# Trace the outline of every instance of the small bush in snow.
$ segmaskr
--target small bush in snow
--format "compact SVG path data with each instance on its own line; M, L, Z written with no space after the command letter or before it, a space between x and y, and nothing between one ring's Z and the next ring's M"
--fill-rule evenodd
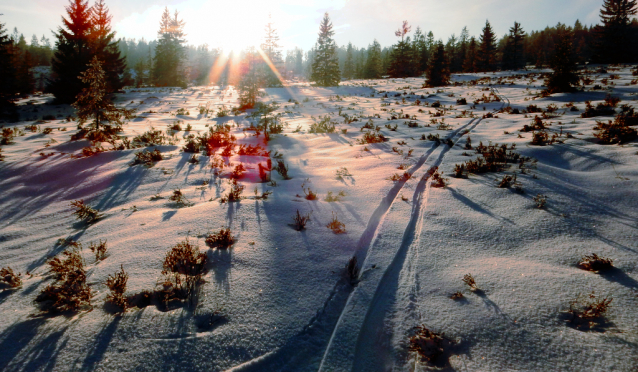
M547 200L546 196L541 194L537 194L533 199L536 204L536 206L538 209L542 209L546 207Z
M333 231L333 233L338 234L346 233L345 226L345 224L339 221L335 213L333 211L332 214L333 218L327 226L327 227Z
M189 203L188 201L183 194L180 189L175 189L177 190L174 190L172 195L169 198L169 200L181 205L184 206L188 205Z
M275 169L285 180L289 180L291 178L288 174L288 168L285 163L284 160L277 160L277 166Z
M599 139L602 144L613 144L618 143L620 144L632 141L638 138L638 133L635 129L630 127L624 120L620 119L618 116L613 122L609 121L606 123L597 120L597 124L594 128L594 136Z
M98 212L100 211L85 204L83 200L75 200L70 203L73 207L77 208L73 214L76 215L77 219L84 222L89 223L94 222L104 216Z
M45 312L54 313L69 311L77 311L86 306L90 306L91 295L91 291L86 281L86 272L84 268L84 261L80 254L79 248L74 247L72 250L63 252L64 259L56 257L48 262L50 269L56 276L56 282L47 286L36 298L36 302L39 302L41 310Z
M585 256L579 261L578 265L581 269L594 272L607 271L613 269L613 260L608 258L598 256L597 254L593 253L594 254Z
M211 248L215 248L226 249L233 245L235 241L234 237L232 236L230 228L223 228L218 232L209 234L205 239L206 244Z
M160 289L156 291L156 295L164 306L168 307L169 303L187 299L194 300L194 296L197 288L203 277L207 272L208 256L204 253L200 252L198 247L193 245L187 239L171 248L167 253L164 261L162 273L165 276Z
M163 157L158 149L154 149L153 151L143 150L145 151L136 152L134 161L131 164L131 166L139 164L143 164L150 167L155 164L154 163L158 161L163 160Z
M19 273L15 274L13 270L9 267L0 269L0 288L5 287L16 288L22 286L22 281Z
M346 195L347 194L343 191L341 191L335 196L332 191L329 191L324 199L327 202L338 202L342 200Z
M98 245L94 242L91 242L89 248L95 255L95 259L96 261L100 261L105 259L107 255L107 241L102 242L101 238Z
M462 281L470 287L470 290L475 291L476 291L480 288L478 288L474 278L471 274L466 274L462 280Z
M122 265L120 271L108 276L106 284L110 291L106 298L107 302L112 304L121 309L121 312L125 312L128 307L128 299L124 295L126 288L128 279L128 275L123 269Z
M613 299L611 298L598 298L593 291L586 299L577 299L571 302L569 312L572 316L571 323L578 328L586 328L590 329L602 324L604 321L604 317Z
M431 187L438 188L445 188L447 185L447 178L443 178L438 171L439 170L436 170L432 173L431 178L432 178Z
M449 364L449 358L450 348L456 344L456 342L445 337L443 334L432 331L423 325L416 327L415 335L412 336L409 341L409 352L415 352L420 361L439 366L445 366Z
M220 203L236 202L241 201L242 197L241 195L243 192L245 188L245 186L238 184L237 180L235 179L231 179L230 183L231 187L227 195L223 196L220 200Z
M307 223L310 219L310 215L309 214L305 215L301 215L298 209L296 213L296 214L297 215L293 216L294 226L297 231L299 231L304 230Z

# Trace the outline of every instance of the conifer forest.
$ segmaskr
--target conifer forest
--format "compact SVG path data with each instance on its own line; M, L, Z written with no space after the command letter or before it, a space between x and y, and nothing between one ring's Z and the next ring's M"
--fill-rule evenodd
M514 2L336 0L332 2L256 1L229 3L188 0L176 2L97 0L24 0L0 4L0 371L355 371L638 371L638 0L601 0Z

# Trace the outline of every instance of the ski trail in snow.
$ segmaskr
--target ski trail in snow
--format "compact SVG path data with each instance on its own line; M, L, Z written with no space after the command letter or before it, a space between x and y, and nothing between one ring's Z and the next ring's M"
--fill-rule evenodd
M365 339L361 332L365 329L363 315L375 309L375 303L383 302L383 296L389 288L380 287L381 282L389 282L387 276L393 277L401 271L406 253L414 240L422 213L421 209L426 204L427 196L426 192L429 179L450 149L447 145L442 144L434 147L423 156L415 168L421 168L437 150L438 154L418 184L414 194L411 215L408 225L404 230L402 242L398 251L389 260L390 264L382 275L379 270L369 271L358 287L351 293L333 332L321 362L319 370L350 370L354 360L355 350L360 349L359 344L370 344L370 352L374 354L382 342L387 342L388 338ZM392 242L385 242L380 237L380 232L383 220L375 225L375 231L368 236L362 236L362 243L364 238L370 239L369 243L361 245L356 255L363 269L370 267L370 247L377 247L382 250L392 246ZM456 143L465 134L471 132L482 120L476 118L459 128L446 138ZM359 341L356 345L349 345L347 341L352 339L352 334L360 334ZM384 219L390 211L390 204L384 212ZM353 370L368 370L355 368ZM382 369L382 365L375 366Z
M302 331L290 339L279 349L237 366L229 370L234 372L259 371L267 370L288 371L316 370L317 365L322 366L324 354L329 348L335 335L334 331L344 313L353 288L347 281L343 279L336 283L324 305L303 329ZM407 181L398 181L390 190L373 213L358 243L355 255L363 269L371 246L377 238L381 226L400 192L404 187ZM413 176L425 164L435 150L446 145L442 144L435 144L422 155L417 162L407 172ZM476 118L454 131L449 138L454 140L460 138L466 128L477 120Z

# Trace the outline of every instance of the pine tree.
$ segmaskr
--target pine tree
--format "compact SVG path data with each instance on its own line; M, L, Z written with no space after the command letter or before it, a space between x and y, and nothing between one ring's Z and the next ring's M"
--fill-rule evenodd
M579 81L579 77L577 73L577 67L573 52L572 41L572 33L568 30L563 28L557 35L557 40L553 55L550 62L550 67L554 70L552 74L548 76L545 82L547 92L551 94L553 93L570 92L574 91Z
M458 58L458 49L457 40L455 34L452 35L448 40L447 44L445 45L446 53L448 57L450 64L450 71L457 72L462 68L462 62Z
M420 27L417 27L412 41L413 59L415 65L414 69L415 75L423 75L427 68L428 54L427 46L425 36L421 31Z
M382 65L382 54L381 47L378 41L375 39L368 49L367 58L363 74L364 79L376 79L381 78L383 70Z
M342 75L344 79L349 80L353 79L355 72L353 49L352 43L349 43L347 47L346 55L346 59L344 65L344 69Z
M106 72L102 69L102 64L95 55L89 64L87 70L81 73L80 80L88 86L78 94L76 102L72 105L77 109L77 114L79 121L79 125L82 126L92 119L86 131L90 140L100 142L109 140L121 129L126 120L131 118L133 110L120 109L115 106L109 98L107 88Z
M239 95L239 104L241 110L251 109L255 106L259 92L261 76L259 70L260 66L260 57L253 47L251 47L246 52L240 66L240 72L241 78L238 85Z
M283 62L279 42L279 37L276 30L274 28L269 16L269 21L265 28L265 34L264 41L261 46L261 49L264 54L264 63L262 67L263 72L264 86L269 87L279 87L283 86L280 76Z
M16 72L13 63L13 53L12 42L10 38L6 33L5 24L0 23L0 71L3 71L0 74L0 118L8 117L12 120L16 119L16 113L14 103L17 91L16 86Z
M636 52L638 45L636 39L638 36L635 29L631 28L631 16L637 14L638 10L637 0L604 0L600 15L602 26L596 26L597 39L595 44L596 50L594 57L594 61L598 63L624 63L635 62L638 56Z
M58 103L72 103L77 95L85 86L78 77L81 73L85 71L92 57L91 42L92 23L91 22L93 10L89 5L87 0L69 0L69 6L65 7L69 19L63 17L63 27L59 27L56 35L56 51L52 60L52 69L53 77L47 89L51 93L53 93Z
M395 36L402 38L397 44L393 46L390 58L390 65L388 71L390 77L397 78L401 78L408 77L413 75L413 70L412 51L409 40L406 41L405 36L412 30L407 21L403 21L402 26L395 32Z
M295 74L300 76L303 72L303 52L300 48L296 50L295 63Z
M112 17L109 13L109 8L105 5L104 0L97 0L92 9L93 9L91 21L92 27L91 33L92 55L97 57L102 63L102 67L105 71L106 85L107 92L111 93L120 90L124 85L123 77L126 67L125 58L121 57L118 42L114 40L115 34L111 28L111 23Z
M496 67L496 38L489 21L487 21L480 39L480 44L477 53L476 67L479 72L495 71Z
M183 44L185 43L183 29L185 24L183 20L178 19L178 13L176 10L172 18L167 6L162 15L160 26L158 33L158 41L153 62L152 77L156 86L171 86L186 87L185 61L186 56Z
M515 22L513 27L510 28L510 32L508 37L503 56L503 69L508 70L516 70L524 67L523 50L523 45L525 34L519 23Z
M336 45L332 37L334 33L332 24L326 12L321 23L320 28L319 37L315 49L316 49L312 66L310 79L320 86L338 86L340 79L340 73L336 50Z
M477 45L476 40L473 36L469 42L467 51L465 59L463 63L463 72L477 72L476 66L477 50Z
M466 59L468 49L470 40L469 32L466 25L462 30L459 38L458 47L458 57L457 55L458 64L455 71L463 71L463 66Z
M450 81L450 76L449 61L442 41L439 41L436 45L434 50L431 54L429 64L426 73L426 87L435 87L449 85Z

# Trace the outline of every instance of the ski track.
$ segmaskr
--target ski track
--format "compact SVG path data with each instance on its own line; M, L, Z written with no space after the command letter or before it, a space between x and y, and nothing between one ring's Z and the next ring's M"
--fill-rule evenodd
M429 194L429 180L431 175L442 162L445 155L451 148L445 144L435 144L425 152L408 172L412 177L422 168L436 151L440 151L434 162L430 165L417 185L414 193L411 217L404 231L402 243L381 279L374 288L377 288L375 296L367 299L364 306L354 300L360 290L361 286L353 287L344 277L337 282L323 306L303 329L278 349L229 369L228 372L272 371L316 371L318 366L318 371L347 370L352 369L356 371L369 370L365 365L362 370L357 368L363 363L369 366L369 355L361 356L360 361L355 360L369 343L372 347L367 350L375 350L375 338L364 339L371 331L361 327L369 325L375 329L382 326L386 311L372 311L375 305L385 308L392 303L383 298L383 294L392 288L391 283L396 287L398 275L402 273L407 254L418 254L418 250L410 248L417 246L422 224L423 212L426 207ZM367 267L371 249L379 239L379 235L386 219L407 181L398 181L390 190L373 213L358 243L355 253L361 269L361 285L366 283L374 271ZM453 131L444 141L451 139L455 144L466 134L471 132L482 122L483 118L474 118L467 123ZM353 330L351 326L345 326L347 316L354 313L367 314L364 323ZM340 338L349 339L352 331L359 333L356 345L344 345L336 340ZM408 260L408 267L412 277L416 278L416 268L411 267L413 260ZM335 352L340 355L335 357L342 362L335 364L329 359ZM415 294L417 281L412 279ZM416 303L414 295L412 302ZM396 289L389 293L396 293Z

